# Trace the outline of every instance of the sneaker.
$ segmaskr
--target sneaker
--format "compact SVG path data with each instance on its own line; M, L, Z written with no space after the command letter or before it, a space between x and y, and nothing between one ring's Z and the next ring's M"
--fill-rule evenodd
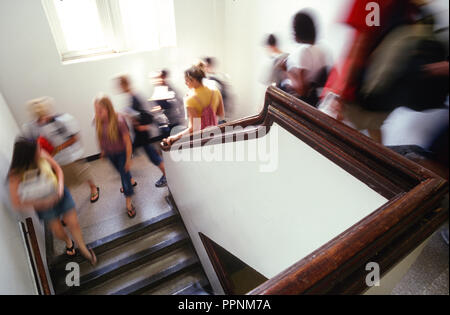
M159 188L167 186L167 181L165 176L163 175L155 184L155 186Z

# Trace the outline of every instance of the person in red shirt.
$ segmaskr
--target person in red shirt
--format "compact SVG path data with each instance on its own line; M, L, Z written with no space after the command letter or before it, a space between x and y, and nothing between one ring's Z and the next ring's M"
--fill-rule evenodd
M353 38L346 57L341 65L335 66L329 77L324 89L322 97L331 92L340 96L330 105L330 110L337 119L349 121L359 130L368 130L369 134L373 140L382 143L381 127L384 121L389 115L391 111L377 111L367 110L357 102L357 95L370 55L386 35L394 28L399 25L413 23L420 0L385 0L381 1L359 0L354 0L347 17L344 22L354 29Z

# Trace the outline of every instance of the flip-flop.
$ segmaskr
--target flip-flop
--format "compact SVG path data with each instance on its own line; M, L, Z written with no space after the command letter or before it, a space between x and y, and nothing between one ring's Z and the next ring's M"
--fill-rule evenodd
M137 185L137 182L136 181L135 183L131 185L134 187L138 186ZM123 188L124 187L120 188L120 192L123 193L124 193Z
M130 219L134 218L136 215L136 208L134 206L133 204L131 209L127 209L127 214Z
M97 202L99 199L99 190L100 190L98 186L97 188L97 192L92 194L91 192L91 197L90 202L93 203ZM96 196L97 196L95 199L91 199Z
M74 248L75 246L73 239L72 241L72 245L69 249L66 245L66 250L65 255L70 258L71 258L75 256L76 256L76 249ZM68 254L68 252L72 252L75 254Z

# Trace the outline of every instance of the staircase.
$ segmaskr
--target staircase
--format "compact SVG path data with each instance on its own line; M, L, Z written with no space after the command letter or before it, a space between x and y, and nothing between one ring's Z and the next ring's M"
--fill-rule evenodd
M97 254L98 262L95 268L79 255L69 260L65 255L56 257L49 266L50 273L56 295L189 295L210 295L211 289L180 216L175 209L160 216L109 236L88 245ZM67 287L65 280L66 276L70 271L65 270L67 262L78 262L80 267L80 287ZM166 200L170 203L169 196Z

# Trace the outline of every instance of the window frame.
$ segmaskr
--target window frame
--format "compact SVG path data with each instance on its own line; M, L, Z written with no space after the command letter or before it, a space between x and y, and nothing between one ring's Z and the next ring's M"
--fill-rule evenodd
M119 0L95 0L96 2L100 23L107 42L107 46L83 50L69 50L66 43L66 39L60 21L57 10L54 4L53 0L41 0L53 36L60 56L63 62L77 60L87 59L92 57L122 53L136 51L140 50L127 47L127 45L121 12ZM159 45L158 50L166 46Z

